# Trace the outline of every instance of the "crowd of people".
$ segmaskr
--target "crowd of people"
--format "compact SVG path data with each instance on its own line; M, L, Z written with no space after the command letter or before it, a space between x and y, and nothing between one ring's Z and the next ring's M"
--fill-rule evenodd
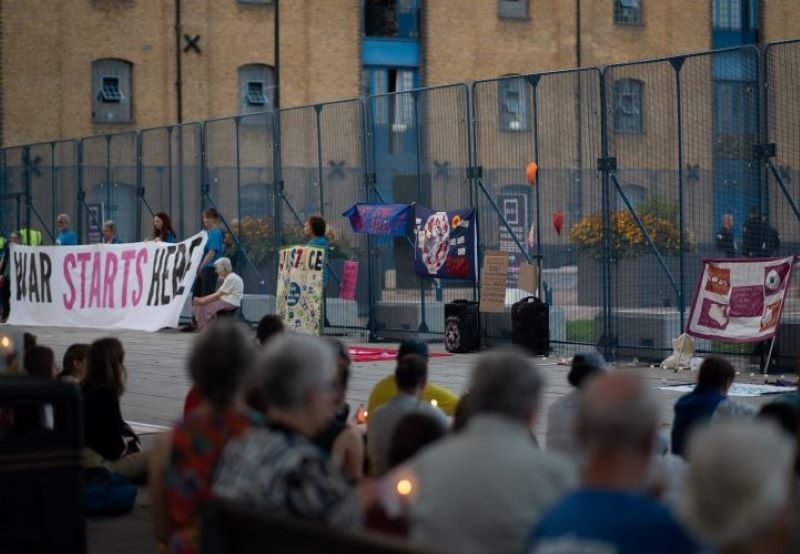
M594 553L793 552L797 546L800 499L797 488L800 403L796 392L767 403L758 412L724 409L735 372L727 360L710 356L699 369L697 388L676 403L671 443L661 436L659 409L650 386L639 374L608 370L602 357L592 354L575 355L567 380L575 389L549 406L544 444L539 444L533 430L542 416L544 378L534 359L514 349L492 349L476 359L465 394L460 397L438 384L429 372L427 343L408 339L399 348L390 391L382 377L373 388L364 426L345 402L351 367L347 346L336 340L287 332L279 316L267 315L255 332L234 318L217 318L195 337L187 366L192 385L180 421L148 451L122 416L120 405L128 375L123 344L111 337L68 347L59 372L53 351L28 334L24 366L30 377L63 380L79 384L83 398L85 447L84 464L136 482L149 481L155 536L166 552L199 552L201 510L214 498L255 513L277 514L332 528L387 533L444 552ZM47 423L48 413L0 413L0 430Z

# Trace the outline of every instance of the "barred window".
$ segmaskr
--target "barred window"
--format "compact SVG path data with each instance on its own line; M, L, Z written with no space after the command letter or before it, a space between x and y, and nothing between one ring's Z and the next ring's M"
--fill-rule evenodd
M522 78L503 80L498 83L499 125L501 131L527 131L529 127L528 120L528 83Z
M262 64L249 64L238 67L238 82L239 98L238 105L240 114L245 114L269 110L273 106L274 82L274 73L272 67Z
M528 0L498 0L497 7L497 14L499 18L522 19L528 19Z
M737 31L741 30L742 22L742 11L741 0L713 0L712 15L713 28L719 30Z
M641 0L614 0L614 22L620 24L639 24L642 22L641 11Z
M612 102L613 102L613 118L614 132L621 133L639 134L643 133L642 102L643 86L641 81L630 79L624 79L615 82L613 86Z
M124 60L112 59L100 59L92 62L92 121L98 123L125 123L133 121L132 108L132 64Z

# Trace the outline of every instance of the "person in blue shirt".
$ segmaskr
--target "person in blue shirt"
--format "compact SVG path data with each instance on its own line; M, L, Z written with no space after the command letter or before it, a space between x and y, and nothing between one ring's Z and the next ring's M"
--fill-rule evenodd
M623 554L690 554L704 551L675 518L667 507L642 493L653 453L659 422L659 407L644 381L635 375L608 374L596 377L587 384L578 402L576 429L585 457L581 486L550 508L533 526L526 551L530 554L546 554L568 552L597 552Z
M56 222L56 226L59 232L55 241L56 245L67 246L77 245L77 236L70 228L70 217L65 213L57 215Z
M325 258L326 266L323 275L323 283L327 285L330 270L327 265L328 257L331 249L328 239L326 238L327 226L325 219L318 215L310 215L304 224L303 232L306 237L311 237L307 245L325 248Z
M170 218L168 214L164 212L159 212L154 215L153 222L153 240L157 242L176 243L176 235Z
M697 426L710 421L717 408L727 397L727 392L735 379L735 370L730 362L719 356L708 356L700 366L696 387L692 392L685 395L676 402L674 409L674 415L671 439L673 453L680 456L685 456L686 448L691 433Z
M116 234L117 230L116 223L112 220L108 220L103 223L102 231L103 237L103 244L120 244L121 241L117 238Z
M223 249L223 233L221 227L221 216L215 208L206 208L202 214L203 224L207 233L207 241L203 251L203 255L193 288L193 298L201 298L212 294L216 291L217 277L215 262L222 257ZM192 322L180 329L184 332L192 332L198 329L197 322L193 316Z

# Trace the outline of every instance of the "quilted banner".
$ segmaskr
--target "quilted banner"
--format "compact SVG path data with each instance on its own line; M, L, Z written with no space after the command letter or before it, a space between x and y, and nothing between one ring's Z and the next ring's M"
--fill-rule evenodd
M432 277L446 279L458 279L475 281L477 277L477 212L475 208L458 210L436 211L416 204L415 209L415 233L416 237L415 258L415 273L422 277Z
M702 338L726 342L755 342L772 338L777 329L791 276L795 257L780 258L707 259L703 261L703 271L698 281L686 330L688 334Z

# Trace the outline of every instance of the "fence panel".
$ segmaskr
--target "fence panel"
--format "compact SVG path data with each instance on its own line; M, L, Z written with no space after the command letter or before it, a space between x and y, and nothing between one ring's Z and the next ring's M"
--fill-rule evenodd
M201 124L196 123L143 130L141 134L141 165L143 194L142 225L145 238L151 238L153 214L164 211L170 216L178 238L182 239L198 231L202 225L200 214L201 210L202 161L201 150Z
M272 113L261 113L209 121L204 124L206 156L206 178L202 201L204 206L216 208L222 214L225 231L233 233L226 237L226 252L236 264L236 271L245 279L245 293L274 294L275 281L272 277L276 263L276 244L274 230L274 137L274 117Z
M473 87L475 130L475 163L482 168L482 178L477 190L483 250L503 250L509 252L509 275L506 314L487 314L485 330L489 339L508 339L510 335L510 309L513 302L530 294L517 287L519 265L540 255L542 290L550 305L551 341L594 345L599 337L598 322L602 316L602 273L596 270L596 251L582 252L580 244L573 239L583 218L597 218L602 209L600 182L595 167L600 151L600 74L595 68L479 81ZM526 168L531 161L538 164L536 183L532 187L526 180ZM581 262L584 258L592 265L587 269Z
M0 202L2 206L0 213L0 230L5 238L12 232L20 229L29 225L24 196L25 191L24 180L26 151L24 146L3 149L2 154L2 189L0 189Z
M471 207L470 186L466 177L469 157L469 107L467 86L459 84L368 97L367 104L369 127L369 151L375 183L371 191L373 201L388 203L417 203L441 210ZM441 336L444 330L444 302L456 298L475 298L472 283L446 282L418 278L414 272L414 243L409 237L397 238L380 238L374 241L378 253L369 259L374 264L375 310L375 330L380 338L396 340L419 334L423 337Z

